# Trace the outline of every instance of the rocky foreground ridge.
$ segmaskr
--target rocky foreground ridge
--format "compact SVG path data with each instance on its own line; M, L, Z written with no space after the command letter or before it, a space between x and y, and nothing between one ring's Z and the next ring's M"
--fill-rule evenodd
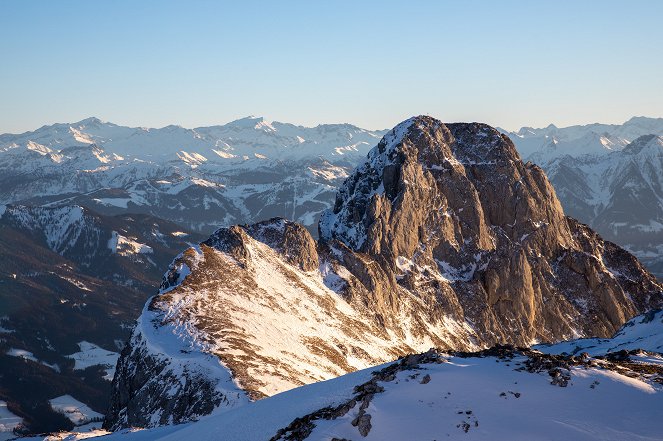
M502 342L521 346L587 336L608 337L631 317L663 304L663 288L630 253L603 239L586 226L565 216L552 188L541 168L521 161L510 139L485 124L444 124L430 117L418 117L405 121L388 133L340 188L334 208L322 214L317 243L303 226L282 219L220 229L199 246L190 248L174 261L165 277L160 293L149 301L119 362L106 427L149 426L181 422L214 412L221 412L255 399L436 347L446 350L477 350Z

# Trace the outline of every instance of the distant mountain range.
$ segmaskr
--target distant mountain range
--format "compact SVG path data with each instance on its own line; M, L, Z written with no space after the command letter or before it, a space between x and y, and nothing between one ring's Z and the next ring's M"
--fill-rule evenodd
M257 117L247 117L224 125L187 129L177 126L169 126L159 129L125 127L91 118L72 124L56 124L18 135L0 135L0 204L17 203L28 205L82 205L102 214L141 213L172 221L189 230L209 234L219 226L255 222L279 215L303 224L315 235L318 215L334 203L335 189L386 132L365 130L348 124L320 125L312 128L270 121ZM539 129L525 127L516 132L504 132L513 140L523 159L536 163L546 171L567 213L594 228L607 238L631 250L659 275L663 274L663 153L660 138L641 138L631 149L626 146L642 136L663 136L663 118L635 117L621 125L593 124L560 128L553 125Z
M336 186L379 139L384 132L364 130L348 124L322 125L310 128L249 117L220 126L186 129L176 126L155 129L123 127L91 118L72 124L57 124L19 135L0 135L0 203L16 203L45 205L79 204L103 214L136 213L149 214L178 223L188 229L210 233L220 225L255 221L275 216L291 218L309 226L315 225L318 214L332 203Z
M524 128L515 133L508 133L525 160L529 160L539 165L545 170L563 205L566 213L591 226L605 238L615 242L631 251L659 276L663 276L663 118L653 118L635 117L621 125L596 124L558 128L552 125L544 129Z

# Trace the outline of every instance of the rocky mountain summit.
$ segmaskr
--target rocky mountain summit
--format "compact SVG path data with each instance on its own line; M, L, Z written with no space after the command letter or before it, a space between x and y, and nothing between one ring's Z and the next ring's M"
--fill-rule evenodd
M522 162L510 138L485 124L444 124L430 117L415 117L391 130L341 186L333 208L323 213L319 224L320 240L316 241L304 227L282 219L220 229L204 242L183 252L171 265L158 294L148 302L119 361L106 427L149 426L186 421L213 412L220 413L252 400L429 349L476 350L503 342L522 346L579 337L609 337L629 318L663 304L663 288L630 253L603 239L586 226L565 215L543 170L534 164Z

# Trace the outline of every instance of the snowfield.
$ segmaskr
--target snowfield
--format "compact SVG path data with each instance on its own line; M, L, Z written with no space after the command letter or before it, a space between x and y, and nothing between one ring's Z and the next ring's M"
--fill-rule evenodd
M40 360L35 357L33 353L23 349L11 348L6 352L7 355L21 358L25 360L41 364L52 369L57 372L60 372L60 367L56 364L50 364L44 361Z
M51 406L54 411L61 413L77 426L81 426L89 423L93 421L100 421L103 419L103 415L93 410L88 406L69 395L63 395L49 400Z
M538 348L547 352L499 347L475 353L440 353L432 351L298 388L205 417L196 422L143 430L129 429L111 433L101 431L50 438L32 438L52 440L77 440L103 435L102 441L195 440L250 441L288 439L327 441L333 439L400 440L569 440L588 441L663 440L663 420L659 417L663 404L663 354L656 350L663 334L663 311L659 310L634 318L612 339L601 339L603 351L595 350L596 355L566 356L555 355L565 348L586 345L587 339ZM627 346L639 348L630 352L607 352L611 347L620 350Z
M15 415L9 410L6 402L1 400L0 401L0 441L4 441L15 438L15 435L13 434L13 430L21 425L23 419L16 415Z
M288 391L220 414L202 418L197 422L136 432L123 431L105 436L103 441L128 440L180 440L184 439L242 441L285 439L288 433L305 434L301 439L327 441L331 439L402 440L462 439L467 440L627 440L663 440L663 420L659 417L663 404L663 387L661 383L640 377L636 378L600 367L574 366L567 371L567 384L555 384L548 372L528 372L525 368L529 358L523 355L474 357L442 355L437 361L414 364L372 383L376 386L375 392L358 399L358 386L376 378L375 372L390 367L385 365ZM296 418L300 418L300 426L308 427L305 431L280 432ZM335 412L336 418L324 417ZM280 433L283 437L271 438ZM72 439L82 439L72 434Z
M119 355L118 353L105 350L92 343L84 341L78 343L80 351L76 353L67 356L75 361L74 370L82 370L92 366L100 365L103 366L106 372L105 379L111 382L115 374L115 369Z

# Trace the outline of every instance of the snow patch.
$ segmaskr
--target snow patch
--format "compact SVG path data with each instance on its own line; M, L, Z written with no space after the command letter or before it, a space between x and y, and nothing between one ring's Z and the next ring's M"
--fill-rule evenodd
M0 441L3 441L15 438L17 436L13 434L14 429L19 428L22 424L22 418L12 413L8 408L7 402L0 400Z
M48 400L53 410L62 414L77 426L87 424L93 421L102 421L104 416L102 414L95 411L85 404L77 400L70 395L64 395Z
M154 250L150 246L136 241L136 238L128 238L115 231L113 231L108 242L108 247L112 253L116 253L122 256L128 256L138 254L152 254Z
M79 352L65 356L75 361L74 370L83 370L92 366L103 366L106 373L103 378L108 381L112 381L115 373L116 364L119 357L118 353L106 350L90 342L83 341L78 343L80 350Z
M41 364L59 373L61 368L56 364L50 364L40 360L36 357L33 353L23 349L10 348L6 353L7 355L20 358L37 363Z

